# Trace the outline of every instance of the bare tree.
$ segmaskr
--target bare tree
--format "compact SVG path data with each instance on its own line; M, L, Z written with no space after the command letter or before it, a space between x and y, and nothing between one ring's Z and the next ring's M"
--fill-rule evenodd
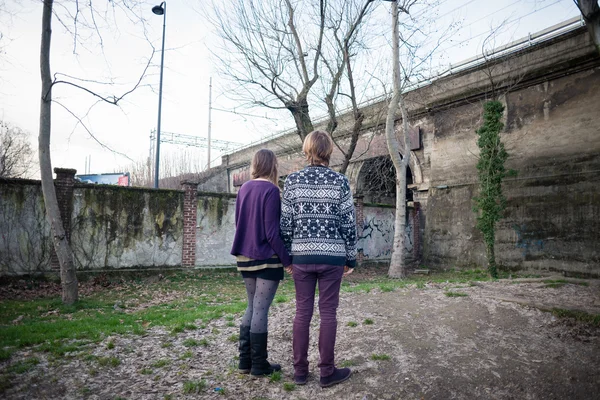
M212 13L209 17L223 42L223 46L213 52L220 65L221 73L232 81L234 87L230 92L233 98L248 106L290 111L293 118L300 141L314 129L315 123L310 113L313 109L325 109L328 117L327 129L345 158L340 169L344 173L352 158L365 116L358 107L360 94L371 77L360 73L360 80L354 75L353 66L358 54L364 53L367 46L362 40L364 23L372 9L373 0L338 0L334 1L314 0L300 3L289 0L250 0L245 2L212 3ZM339 124L338 117L347 105L351 110L353 122L349 133L337 138L334 134ZM351 140L347 146L340 143L349 136Z
M406 201L407 179L407 168L411 159L409 113L405 97L407 88L412 80L423 80L425 74L429 72L428 63L434 53L448 34L454 27L452 23L445 28L441 35L430 38L427 32L422 29L423 23L416 20L411 14L411 9L418 4L427 6L427 1L415 0L393 0L391 8L392 17L393 83L392 97L388 106L385 134L389 152L395 171L396 193L396 206L392 252L388 276L395 278L404 278L407 273L407 266L405 260ZM400 129L402 142L398 140L395 127L396 113L399 107L401 114L401 125ZM401 22L400 15L406 16L406 20Z
M396 210L394 226L395 231L394 236L389 270L388 275L395 278L402 278L406 276L406 267L404 261L404 248L406 220L406 171L410 156L410 148L408 144L408 115L401 86L400 55L399 13L400 9L408 14L411 5L415 3L415 0L406 2L400 8L397 1L393 1L391 9L392 16L393 82L393 93L388 108L385 133L389 152L396 171ZM404 144L404 150L402 154L395 130L395 119L398 105L401 109Z
M61 217L54 185L50 149L52 102L60 105L76 118L97 141L101 143L83 123L80 119L63 104L53 100L52 91L56 85L63 84L80 89L91 95L99 101L117 105L121 99L135 90L139 87L150 63L150 58L139 79L133 88L118 96L113 96L102 95L84 86L83 82L98 82L56 74L52 77L50 65L50 55L53 15L74 37L74 48L72 52L76 53L79 42L78 30L84 28L89 29L97 34L102 49L102 38L97 21L107 22L107 13L99 13L95 8L92 0L84 4L77 0L71 1L67 0L56 2L63 13L63 17L54 7L54 0L43 0L42 29L40 60L41 82L42 80L39 131L39 158L42 188L47 217L50 223L54 247L60 264L60 270L62 289L62 299L65 304L72 304L78 300L78 284L72 250L65 234ZM122 10L131 20L135 15L135 10L141 1L110 2L113 11ZM66 23L67 18L72 21L72 26ZM139 17L136 22L144 22Z
M29 136L26 132L19 128L11 125L4 121L0 121L0 177L17 178L28 178L34 167L33 150L29 142Z
M597 49L600 53L600 8L598 0L573 0L579 9L586 23L587 28L593 41Z

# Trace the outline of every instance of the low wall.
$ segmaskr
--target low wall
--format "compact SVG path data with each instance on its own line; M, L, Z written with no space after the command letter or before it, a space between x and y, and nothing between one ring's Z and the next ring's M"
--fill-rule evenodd
M55 181L63 223L73 251L75 265L78 271L130 270L154 268L235 266L235 258L229 254L235 231L235 206L236 196L232 194L197 192L197 184L184 183L185 190L160 190L74 183L75 170L60 170ZM12 179L0 179L0 276L33 274L57 271L59 267L53 248L49 224L46 219L40 181ZM394 208L383 205L361 204L356 205L359 237L358 246L363 261L389 261L393 240ZM414 208L408 208L406 246L407 262L418 257L418 246L414 247Z
M0 179L0 275L15 275L40 271L49 270L53 246L51 241L50 226L46 219L40 181L9 179Z
M88 269L151 267L171 267L181 265L182 255L183 223L182 213L183 195L181 191L167 190L153 190L107 186L86 186L75 187L71 224L71 242L76 266L79 270Z
M235 233L235 202L236 196L231 194L205 193L200 193L197 200L196 249L196 266L231 266L235 265L235 257L230 254L231 247Z

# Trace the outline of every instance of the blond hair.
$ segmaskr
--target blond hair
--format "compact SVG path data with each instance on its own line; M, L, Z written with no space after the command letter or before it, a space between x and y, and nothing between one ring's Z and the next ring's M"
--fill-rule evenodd
M312 165L318 165L320 164L328 166L333 149L333 142L330 135L324 131L316 130L307 135L304 140L302 149L309 164Z
M251 175L252 179L262 178L268 180L277 186L278 184L278 165L276 156L271 150L265 149L260 149L253 157L251 167Z

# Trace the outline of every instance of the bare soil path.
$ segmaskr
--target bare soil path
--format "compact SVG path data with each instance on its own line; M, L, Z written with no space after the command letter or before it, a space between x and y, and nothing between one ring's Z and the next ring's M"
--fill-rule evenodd
M479 283L475 286L440 284L429 284L422 288L397 289L387 292L372 290L368 293L342 293L338 319L337 359L340 364L350 365L354 372L349 382L326 389L318 387L318 311L315 315L310 354L312 376L307 385L292 387L291 339L294 301L274 305L270 318L270 359L283 365L282 381L272 382L269 378L255 379L237 373L235 366L237 326L222 318L211 322L203 329L183 332L174 337L163 328L151 328L143 335L114 336L94 346L92 353L99 357L117 357L122 361L118 366L101 368L81 357L49 362L45 355L24 351L14 356L26 358L35 355L41 362L19 378L19 382L3 394L12 399L114 399L118 398L139 399L404 399L600 399L600 327L557 316L545 311L557 308L600 315L600 287L597 281L588 281L587 286L561 283L553 287L535 281L518 283L504 281ZM184 382L205 382L197 393L186 393ZM206 346L185 347L185 340L205 341Z

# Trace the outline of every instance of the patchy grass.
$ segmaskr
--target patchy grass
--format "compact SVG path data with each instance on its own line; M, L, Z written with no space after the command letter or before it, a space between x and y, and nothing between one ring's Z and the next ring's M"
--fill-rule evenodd
M182 344L187 347L195 347L199 345L201 343L197 340L192 338L187 338L189 339L184 340Z
M148 326L164 326L175 335L184 331L196 329L195 321L201 320L203 324L226 315L233 315L245 310L245 301L232 299L241 299L244 288L238 273L225 270L199 273L180 272L155 283L129 282L92 293L71 306L63 305L60 297L40 298L26 301L6 300L0 302L0 350L0 359L7 360L17 349L34 346L59 357L79 349L67 343L74 340L97 343L110 335L143 334ZM152 305L146 307L132 307L147 302ZM165 298L159 303L154 298ZM115 309L115 304L121 305Z
M187 394L198 394L206 388L206 382L205 380L201 380L199 381L188 381L184 382L183 391Z
M368 318L363 321L364 326L365 325L373 325L374 323L374 321L372 319Z
M443 293L448 297L466 297L469 295L461 292L447 291Z
M591 325L596 327L600 327L600 315L596 314L591 314L581 311L575 311L563 309L555 308L550 312L557 317L562 318L570 318L583 323Z
M239 341L239 334L232 334L226 339L229 341L235 343Z
M276 371L269 375L269 380L272 384L273 383L281 381L282 377L282 375L281 371Z
M355 327L359 324L358 323L354 321L351 321L347 323L347 326L351 327Z
M170 360L166 359L160 359L156 361L150 366L157 368L161 368L170 364L171 363Z
M359 365L358 364L355 360L345 360L340 363L340 366L343 368Z
M189 351L184 352L179 358L181 360L183 360L193 358L193 352L188 350Z
M39 359L35 358L29 358L24 360L23 360L11 365L6 368L6 372L10 373L21 374L29 371L39 364Z
M140 370L140 374L145 375L151 375L153 372L153 370L148 368L142 368L144 369Z
M228 328L234 327L236 318L246 309L246 297L245 288L238 272L230 270L199 271L174 272L160 280L140 279L123 282L120 278L106 288L99 287L85 293L75 305L63 305L58 292L48 292L52 297L29 298L25 301L15 300L0 300L0 361L10 360L11 355L20 349L33 347L35 351L47 352L55 358L75 357L89 346L120 335L133 334L142 334L150 327L161 326L175 336L189 330L206 329L209 322L224 317ZM406 288L425 288L428 282L468 283L476 280L490 281L487 272L482 269L453 271L411 276L403 280L390 279L385 276L386 269L367 268L363 271L359 269L342 282L342 291L367 293L374 289L386 292ZM275 299L276 303L289 302L295 295L293 279L285 279L280 285ZM109 350L114 349L118 340L108 340L105 347ZM209 346L208 339L202 339L197 343L202 346ZM164 349L173 345L169 340L163 344Z
M372 354L371 357L372 360L379 361L387 361L391 359L391 358L389 355L385 354Z
M284 382L283 384L283 388L286 392L290 392L296 389L296 384L288 382Z
M108 366L112 367L116 367L121 364L121 360L116 357L99 357L97 360L98 364L103 367L107 367Z

